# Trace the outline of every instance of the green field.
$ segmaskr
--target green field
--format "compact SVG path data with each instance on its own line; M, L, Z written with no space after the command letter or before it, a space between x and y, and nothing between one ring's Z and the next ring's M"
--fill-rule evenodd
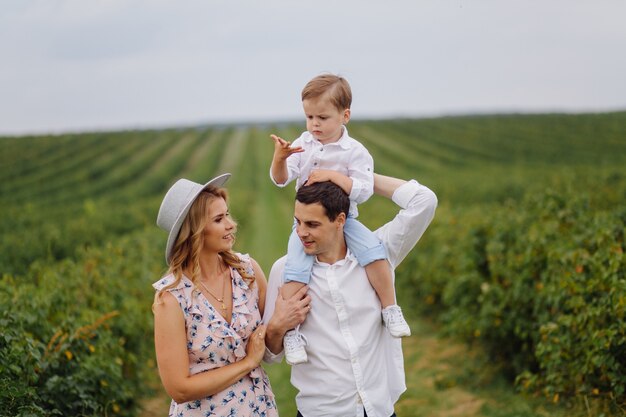
M626 226L626 112L599 114L509 115L349 122L350 133L370 149L377 173L420 181L436 192L440 204L433 224L397 274L401 306L410 313L415 336L405 342L408 391L398 403L399 416L522 416L623 415L626 381L626 267L624 237ZM154 225L163 192L180 176L202 182L221 172L230 172L231 211L240 225L236 250L251 254L268 274L273 261L284 253L292 221L293 188L277 189L267 177L273 148L269 133L295 138L304 126L295 123L0 138L0 306L0 415L119 415L135 415L144 400L159 392L151 341L151 285L165 270L163 253L166 235ZM296 415L286 365L269 368L282 415ZM360 207L361 220L374 229L386 221L396 210L390 202L376 196ZM150 404L162 407L161 397Z

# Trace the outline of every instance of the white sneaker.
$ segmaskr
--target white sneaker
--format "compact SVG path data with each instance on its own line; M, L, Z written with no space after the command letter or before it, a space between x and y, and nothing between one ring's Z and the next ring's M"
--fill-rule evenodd
M384 323L391 335L396 338L410 336L411 332L410 328L404 318L401 309L398 305L391 305L382 310L382 315Z
M302 334L296 329L294 329L287 332L284 337L284 347L286 360L288 364L293 365L306 362L308 361L307 354L304 348L306 344L306 340Z

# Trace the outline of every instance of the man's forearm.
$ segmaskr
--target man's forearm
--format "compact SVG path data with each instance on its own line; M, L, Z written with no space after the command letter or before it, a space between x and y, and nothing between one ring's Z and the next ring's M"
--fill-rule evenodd
M384 197L391 199L396 189L406 183L406 181L399 179L378 174L374 173L374 193L378 194Z
M274 354L279 354L283 349L283 340L286 330L278 326L271 320L270 321L267 326L265 340L267 348Z

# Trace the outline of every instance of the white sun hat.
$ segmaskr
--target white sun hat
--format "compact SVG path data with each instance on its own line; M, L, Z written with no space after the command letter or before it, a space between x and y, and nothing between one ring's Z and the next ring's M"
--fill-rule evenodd
M209 186L221 187L230 177L231 173L225 173L214 178L204 185L185 179L180 179L172 185L164 197L160 207L157 219L157 225L161 228L169 233L165 254L166 261L169 266L170 257L172 248L178 236L180 229L185 218L193 203L203 189Z

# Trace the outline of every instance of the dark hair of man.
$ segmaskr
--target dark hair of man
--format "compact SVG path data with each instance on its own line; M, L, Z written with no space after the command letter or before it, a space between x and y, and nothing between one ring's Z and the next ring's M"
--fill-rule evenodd
M337 185L329 181L316 183L310 185L305 185L299 188L296 194L296 200L301 203L308 204L320 203L324 207L326 215L330 221L334 221L340 213L344 212L347 218L350 206L350 201L348 195Z

